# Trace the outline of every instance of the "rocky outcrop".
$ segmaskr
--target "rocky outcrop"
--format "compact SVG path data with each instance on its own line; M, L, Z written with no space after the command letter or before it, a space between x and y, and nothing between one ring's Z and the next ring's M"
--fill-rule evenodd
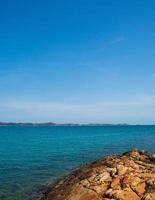
M63 178L49 188L44 195L43 200L155 200L155 154L150 154L143 151L136 150L132 150L132 151L125 153L120 156L108 156L94 162L81 167L80 169L73 172L69 175Z

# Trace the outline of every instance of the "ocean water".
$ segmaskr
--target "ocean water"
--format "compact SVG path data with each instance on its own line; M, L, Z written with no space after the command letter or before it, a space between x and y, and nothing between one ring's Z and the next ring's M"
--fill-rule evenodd
M155 152L155 126L98 126L64 127L22 127L12 127L6 126L4 127L0 127L0 200L27 200L36 199L39 192L47 183L52 182L58 178L68 173L72 170L87 162L92 161L105 155L112 154L118 154L133 148L144 149L151 152Z

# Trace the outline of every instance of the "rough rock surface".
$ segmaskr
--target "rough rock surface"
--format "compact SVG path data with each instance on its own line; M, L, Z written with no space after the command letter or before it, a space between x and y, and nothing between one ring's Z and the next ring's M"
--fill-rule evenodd
M143 151L137 150L133 150L118 156L108 156L89 164L84 165L80 169L73 172L69 175L63 178L49 188L44 195L43 200L155 200L155 154L150 154Z

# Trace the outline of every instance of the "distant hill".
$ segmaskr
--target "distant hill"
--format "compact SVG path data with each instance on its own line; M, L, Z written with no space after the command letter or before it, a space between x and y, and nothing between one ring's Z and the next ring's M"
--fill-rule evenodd
M31 123L27 122L29 123L25 123L11 122L0 122L0 126L55 126L56 124L52 122L42 123Z
M128 124L101 124L93 123L83 124L67 123L59 124L52 122L41 123L37 123L27 122L29 123L21 122L0 122L0 126L128 126Z

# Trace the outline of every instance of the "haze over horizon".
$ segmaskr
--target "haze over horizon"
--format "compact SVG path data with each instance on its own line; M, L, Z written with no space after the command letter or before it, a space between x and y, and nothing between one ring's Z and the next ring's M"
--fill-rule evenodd
M50 121L58 123L120 123L143 124L155 124L155 39L154 35L155 31L155 3L153 0L147 1L120 0L116 1L110 0L70 0L46 1L2 0L0 8L0 23L1 27L0 34L0 121L29 122L45 122Z

